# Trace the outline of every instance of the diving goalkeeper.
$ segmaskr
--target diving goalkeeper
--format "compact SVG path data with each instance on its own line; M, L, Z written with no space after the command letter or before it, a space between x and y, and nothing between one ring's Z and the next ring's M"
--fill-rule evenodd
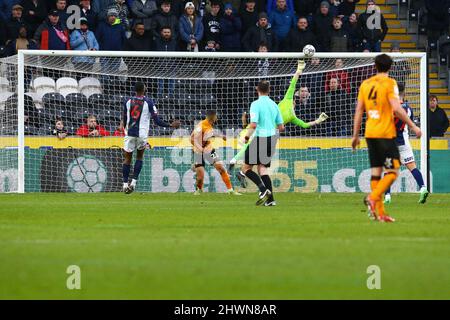
M319 117L315 121L305 122L297 117L295 113L295 106L294 95L296 87L297 82L299 78L302 74L305 67L305 63L303 60L299 60L297 69L292 79L291 80L290 85L282 101L278 103L282 118L285 125L291 123L302 128L307 129L311 127L319 124L323 122L329 118L325 113L321 113ZM238 160L242 159L249 144L252 138L247 143L243 145L238 153L230 160L229 167L229 171L231 171ZM246 185L245 175L240 171L236 176L240 182L242 187L246 189ZM247 131L245 125L244 118L246 114L243 114L243 124L244 128L243 132Z

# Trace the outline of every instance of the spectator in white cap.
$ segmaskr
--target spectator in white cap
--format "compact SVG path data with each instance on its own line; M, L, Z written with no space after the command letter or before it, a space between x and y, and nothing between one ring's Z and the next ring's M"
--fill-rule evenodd
M182 49L188 51L193 51L197 52L199 49L198 43L202 40L203 36L204 30L201 17L196 14L194 4L191 2L187 2L185 5L185 10L184 14L180 17L179 26L180 36L182 43Z

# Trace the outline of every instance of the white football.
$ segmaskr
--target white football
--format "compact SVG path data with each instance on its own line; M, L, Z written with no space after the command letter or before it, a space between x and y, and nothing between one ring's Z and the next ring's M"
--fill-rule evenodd
M310 45L306 45L303 49L303 52L305 56L306 57L310 58L311 57L315 54L316 50L314 46Z

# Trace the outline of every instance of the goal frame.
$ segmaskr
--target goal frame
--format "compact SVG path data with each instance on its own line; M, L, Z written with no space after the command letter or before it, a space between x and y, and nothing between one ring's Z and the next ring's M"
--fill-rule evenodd
M102 57L140 57L189 58L193 59L212 58L224 59L229 58L255 58L255 53L249 52L230 53L222 52L163 52L151 51L147 52L117 51L82 51L50 50L19 50L17 55L18 73L18 107L17 111L18 115L17 119L18 123L18 193L25 193L25 155L24 114L25 56L51 56L70 57L79 56ZM428 104L428 78L427 55L425 52L402 52L400 53L386 53L393 58L416 58L420 59L420 79L419 83L420 89L420 123L423 134L420 141L420 169L423 175L425 184L431 190L433 189L429 185L430 178L429 169L429 146L427 110ZM339 53L335 52L333 53L315 53L314 57L323 58L373 58L381 53ZM284 58L301 59L306 57L303 53L258 53L258 58Z

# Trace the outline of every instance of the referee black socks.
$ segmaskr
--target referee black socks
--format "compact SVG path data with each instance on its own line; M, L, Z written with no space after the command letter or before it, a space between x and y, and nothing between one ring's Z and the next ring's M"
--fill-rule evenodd
M261 179L254 171L250 170L248 170L245 174L251 181L257 185L260 191L261 192L265 192L267 189L265 185Z
M272 189L272 183L271 179L269 175L262 175L261 178L262 181L268 190L270 190L272 193L269 198L269 202L274 201Z
M272 183L270 178L269 175L263 175L262 174L261 179L264 184L266 188L272 192Z

